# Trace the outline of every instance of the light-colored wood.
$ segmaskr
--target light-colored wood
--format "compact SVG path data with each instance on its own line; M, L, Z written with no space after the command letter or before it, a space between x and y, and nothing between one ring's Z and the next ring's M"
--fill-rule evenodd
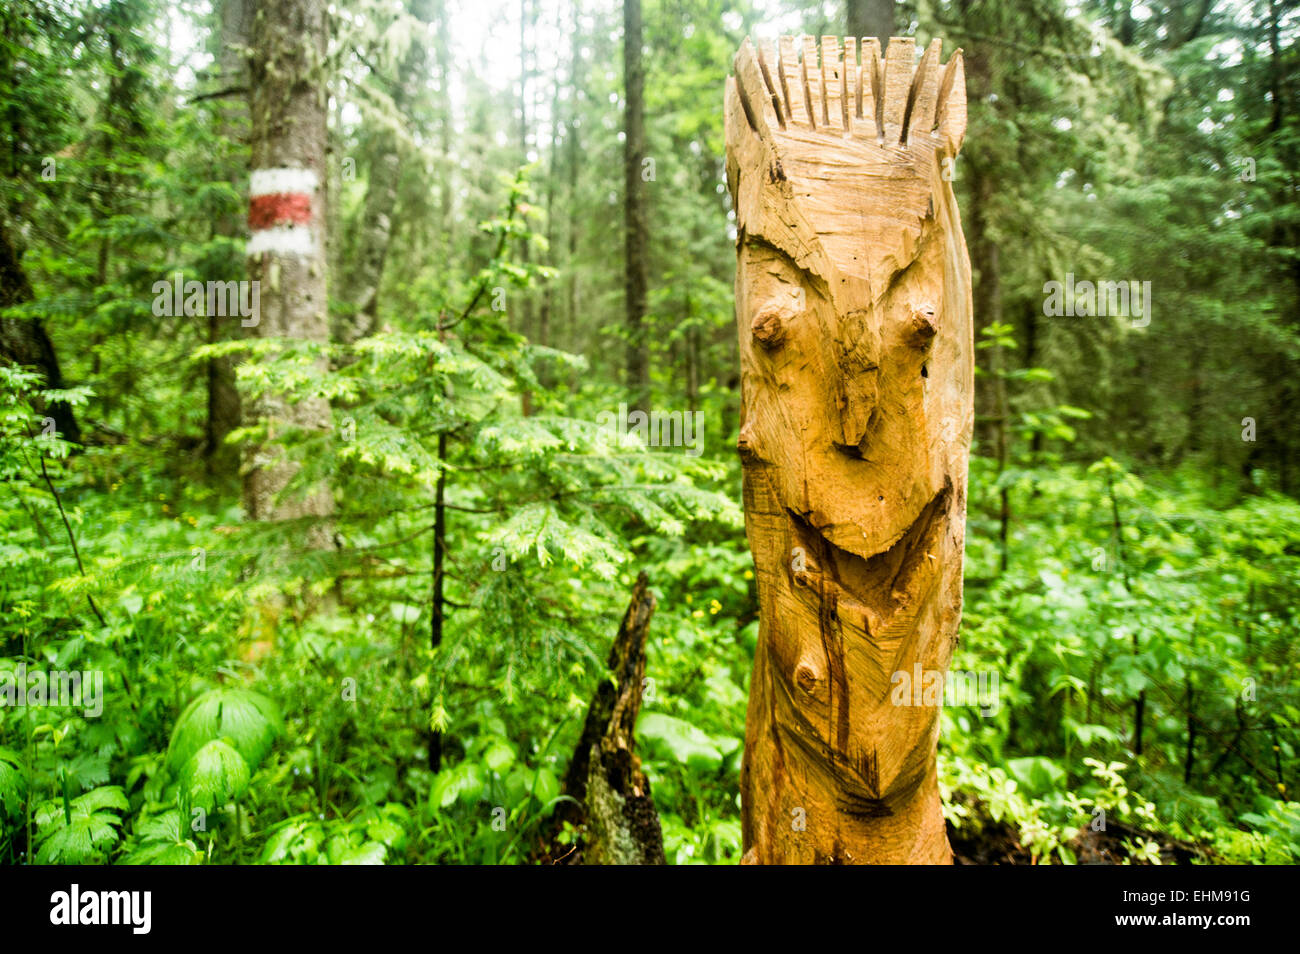
M839 38L826 36L822 38L821 57L821 69L822 85L824 92L826 126L833 131L843 131L845 127L843 116L843 71L842 52Z
M959 53L940 77L939 47L933 43L917 68L912 40L894 37L882 65L877 40L844 44L782 37L769 84L749 42L741 47L726 93L727 176L737 219L736 295L742 369L742 453L747 532L756 567L761 623L750 693L742 787L746 861L762 863L934 863L950 861L934 769L940 710L934 705L894 705L895 672L946 673L960 618L967 459L973 419L973 355L970 268L953 191L943 172L965 135L965 99Z
M779 61L774 48L770 41L761 41L758 48L758 59L765 85L767 89L776 115L779 128L786 129L787 112L782 103L782 96L777 67Z
M795 53L794 37L784 36L780 40L780 65L781 89L787 109L787 114L794 122L807 124L808 120L803 98L803 87L798 59Z
M802 69L807 107L812 118L811 126L815 128L825 128L827 124L825 113L825 105L822 95L822 88L816 42L812 36L804 35L803 40L803 52Z
M959 150L964 139L967 120L967 108L963 58L961 50L957 50L946 65L943 78L941 82L937 108L937 127L944 139L946 148L954 157Z
M846 125L846 132L855 133L855 128L861 125L862 111L862 95L860 81L860 74L857 64L857 53L856 38L846 36L844 43L845 80L844 85Z
M908 126L910 130L915 129L928 132L934 128L934 122L939 84L939 64L942 42L936 38L930 44L917 67L910 94L911 103Z
M861 57L860 86L862 95L864 123L861 134L863 138L875 139L878 135L879 121L879 113L877 106L880 101L880 91L883 87L882 65L879 40L875 38L863 38L861 42Z
M883 120L887 139L893 134L896 141L901 130L916 64L915 59L914 42L912 38L897 37L891 38L884 64L884 107Z

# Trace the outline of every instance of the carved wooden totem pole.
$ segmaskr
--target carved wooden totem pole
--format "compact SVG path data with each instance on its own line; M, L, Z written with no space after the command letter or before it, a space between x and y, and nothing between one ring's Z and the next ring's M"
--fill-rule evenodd
M973 419L973 344L970 267L950 179L967 121L961 52L941 68L938 39L917 63L912 38L893 38L882 60L878 40L803 39L784 37L778 53L768 44L741 46L726 91L727 176L737 218L736 300L742 369L742 454L747 532L757 571L761 624L750 692L742 786L746 863L951 863L935 773L940 694L922 692L917 676L933 687L947 670L960 622L967 462Z

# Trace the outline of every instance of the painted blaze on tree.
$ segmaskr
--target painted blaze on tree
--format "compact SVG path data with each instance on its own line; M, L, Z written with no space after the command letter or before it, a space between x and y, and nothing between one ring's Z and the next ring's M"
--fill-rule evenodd
M878 40L784 38L779 53L769 44L741 47L726 91L727 175L737 219L737 311L742 369L742 453L747 532L757 571L761 623L751 687L742 785L745 861L767 863L949 863L935 768L939 707L893 705L891 675L899 671L946 671L959 625L967 462L973 418L973 342L969 263L950 179L967 123L961 51L940 66L941 42L935 39L917 65L913 39L893 38L883 59Z

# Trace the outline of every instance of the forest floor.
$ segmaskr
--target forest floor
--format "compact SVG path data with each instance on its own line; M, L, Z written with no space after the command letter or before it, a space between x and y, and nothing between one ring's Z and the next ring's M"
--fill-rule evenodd
M1158 843L1162 864L1215 864L1213 852L1201 845L1171 838L1168 834L1112 821L1108 823L1105 831L1093 831L1089 825L1081 826L1067 844L1077 857L1079 864L1107 865L1116 864L1146 864L1134 858L1130 846L1139 837ZM979 828L947 829L954 856L954 863L961 865L1026 865L1039 863L1021 842L1015 825L986 819Z

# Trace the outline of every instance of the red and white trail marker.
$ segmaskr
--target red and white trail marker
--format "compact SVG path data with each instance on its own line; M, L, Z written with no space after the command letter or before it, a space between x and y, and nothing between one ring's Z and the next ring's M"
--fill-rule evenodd
M256 169L251 175L249 217L250 237L246 252L250 256L266 253L306 256L315 252L312 217L313 198L319 181L314 170L299 168Z

